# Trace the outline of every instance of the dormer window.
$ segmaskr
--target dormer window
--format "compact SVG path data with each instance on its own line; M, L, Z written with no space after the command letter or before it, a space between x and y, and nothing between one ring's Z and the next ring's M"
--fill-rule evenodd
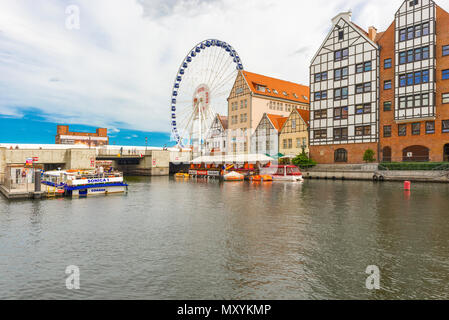
M273 89L273 93L278 94L278 91L275 89Z
M293 93L293 96L297 99L298 99L298 95L297 97L296 93Z
M286 96L287 96L287 94L284 90L283 95Z
M266 87L258 84L254 85L256 86L256 90L262 92L266 92Z

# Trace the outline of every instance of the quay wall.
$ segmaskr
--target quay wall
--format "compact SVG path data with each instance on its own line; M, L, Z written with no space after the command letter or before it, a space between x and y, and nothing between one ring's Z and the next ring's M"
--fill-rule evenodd
M425 182L438 182L449 183L449 171L439 170L432 170L428 171L422 170L409 170L405 171L399 170L378 170L378 164L368 164L366 165L319 165L313 169L303 170L303 174L304 178L313 179L344 180L391 181L402 181Z

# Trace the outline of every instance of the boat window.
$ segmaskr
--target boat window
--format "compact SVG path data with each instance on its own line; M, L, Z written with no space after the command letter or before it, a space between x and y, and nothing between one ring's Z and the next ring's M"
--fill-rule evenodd
M287 174L299 173L300 172L298 168L296 167L290 167L288 168L287 169Z
M283 167L279 167L277 170L276 175L284 175L284 168Z

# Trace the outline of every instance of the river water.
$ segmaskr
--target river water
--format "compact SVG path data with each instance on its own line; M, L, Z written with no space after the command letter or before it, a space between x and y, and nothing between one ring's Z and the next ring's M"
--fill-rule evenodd
M128 195L92 198L10 202L0 197L0 299L449 299L449 184L414 184L410 194L404 192L401 183L382 183L343 181L306 181L303 185L285 182L261 184L177 181L172 178L127 178L130 185ZM379 266L381 289L372 291L366 288L366 268L371 265ZM80 290L66 289L66 268L71 264L80 269Z

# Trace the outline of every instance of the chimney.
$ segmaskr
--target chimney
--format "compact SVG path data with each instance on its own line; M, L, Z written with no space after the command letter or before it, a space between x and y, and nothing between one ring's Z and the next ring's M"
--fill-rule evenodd
M352 12L350 9L349 11L340 13L332 19L333 26L334 25L336 25L341 18L342 18L348 21L351 21L352 13Z
M370 26L368 29L368 35L370 39L374 42L377 35L377 30L374 26Z

